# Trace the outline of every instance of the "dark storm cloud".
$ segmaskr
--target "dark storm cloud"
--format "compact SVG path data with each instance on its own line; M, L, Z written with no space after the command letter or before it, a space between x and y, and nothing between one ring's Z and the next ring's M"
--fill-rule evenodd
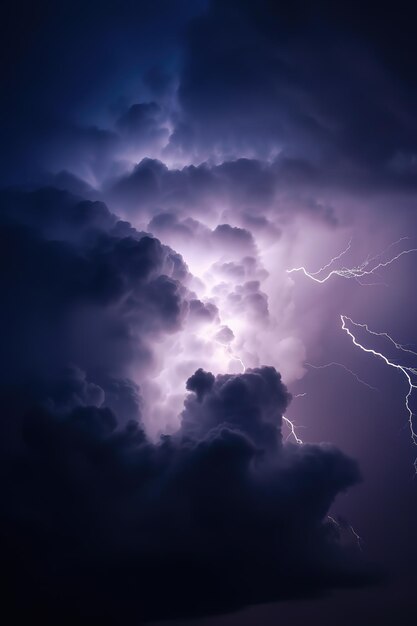
M150 89L151 94L157 97L164 97L168 93L172 92L174 85L174 75L160 66L154 65L147 71L143 77L144 84Z
M413 12L410 3L402 3L393 10L391 6L374 8L369 2L356 7L348 3L278 3L265 0L258 2L235 0L228 2L213 0L208 11L194 20L189 30L188 45L179 91L179 98L184 112L183 125L177 127L172 140L190 150L208 154L212 151L231 157L240 154L267 156L282 149L288 156L302 158L357 175L369 169L392 174L393 164L397 163L405 176L412 165L417 150L417 128L414 114L417 98L412 61L417 52L413 28Z
M49 0L41 0L35 4L24 0L2 5L0 22L2 27L0 73L3 95L0 105L1 180L5 182L28 181L38 178L44 169L54 169L60 161L76 165L78 160L86 161L88 156L76 149L91 140L94 145L98 141L91 134L105 133L99 129L109 123L111 108L122 98L129 106L150 89L154 94L162 92L166 74L173 75L177 70L181 36L188 19L200 11L206 2L182 0L174 3L165 0L143 0L136 2L129 0L93 0L89 2L62 0L59 5ZM97 127L94 132L90 130L91 125Z
M270 446L274 449L278 447L280 432L276 426L281 424L281 416L288 404L290 397L277 372L271 367L265 367L260 370L249 371L239 376L225 375L219 376L215 379L211 374L199 370L187 381L187 388L197 395L187 398L182 416L182 432L200 439L218 425L240 429L249 436L255 444L264 449Z
M210 303L204 303L197 299L191 299L189 302L189 315L190 321L197 320L206 322L210 322L214 320L218 320L219 316L219 312L217 308L214 304Z
M1 72L4 95L0 108L1 177L4 182L40 180L49 171L68 170L94 187L127 171L123 161L133 148L143 148L144 154L129 154L130 163L147 154L174 159L184 154L186 162L225 161L224 177L240 177L237 195L248 185L255 201L269 200L274 186L269 178L278 176L282 185L287 177L296 185L305 180L367 187L372 184L415 188L417 133L414 113L417 102L413 62L417 52L410 3L400 3L395 11L367 3L355 8L345 2L291 3L239 0L203 2L112 2L61 2L58 11L55 4L45 0L34 7L22 1L6 8L2 21L4 33ZM233 163L238 157L273 158L280 154L280 172L256 173L254 164ZM201 170L186 175L195 190L191 196L203 191L207 173ZM145 202L150 173L135 172L136 182L145 188L139 198ZM160 145L168 139L168 127L172 135L166 151ZM175 175L169 180L177 185Z
M0 497L3 611L10 611L16 622L37 617L45 623L101 623L217 613L255 603L320 594L332 588L366 584L372 576L352 547L343 547L333 526L326 521L326 513L337 494L359 481L357 464L330 446L282 446L282 416L291 398L274 367L262 367L237 375L216 376L199 369L186 383L189 390L178 433L151 443L142 427L143 405L138 385L129 378L129 365L134 363L138 381L150 371L155 337L178 331L186 316L211 320L219 314L215 306L198 301L187 289L188 272L181 258L168 247L117 219L103 203L84 200L54 188L29 192L3 191L0 198L1 245L0 286L3 297L0 318L3 336L0 364ZM261 296L256 280L242 285L238 307L248 307L245 299ZM249 239L245 230L226 232L227 237ZM223 327L220 341L231 341L231 331Z
M63 406L70 406L74 397L78 397L81 404L102 404L105 399L90 384L109 387L110 406L118 406L117 393L133 398L131 384L125 381L129 366L134 363L139 370L152 362L151 337L177 331L184 321L188 310L186 283L188 271L181 257L155 239L138 232L128 224L117 219L102 202L84 201L67 192L51 189L43 189L32 192L4 191L0 194L1 261L0 286L4 301L0 315L4 335L0 365L2 375L0 386L28 384L28 403L31 397L29 390L33 385L36 398L50 397L55 405L59 396ZM66 373L61 382L54 379L61 370ZM68 401L64 397L64 387L68 391Z
M320 594L331 587L360 585L370 580L370 573L359 562L354 550L340 546L335 528L324 517L336 495L359 480L357 465L331 446L281 446L281 414L289 397L274 368L259 368L242 375L216 377L199 370L188 382L188 388L196 392L187 399L180 434L151 445L135 421L121 429L109 408L79 407L59 416L47 410L32 410L22 419L20 452L12 458L4 456L1 465L2 486L1 525L4 610L11 609L16 620L37 616L47 623L114 623L122 621L204 615L232 610L248 604Z
M153 101L148 103L137 103L131 106L117 121L117 126L121 133L126 135L129 140L133 140L140 143L148 141L152 141L161 138L167 138L169 129L163 128L163 115L160 107Z
M166 336L208 324L228 360L235 329L220 325L222 312L213 302L201 302L190 289L191 278L182 257L164 243L193 241L200 257L221 280L212 295L222 292L228 313L263 333L270 321L269 305L254 239L277 241L281 232L273 213L304 213L336 225L332 204L319 193L327 185L338 189L413 188L417 149L414 23L401 8L369 14L344 3L287 3L241 0L202 2L105 2L16 2L3 22L1 74L4 94L0 106L0 182L30 182L25 190L0 190L0 326L2 333L0 364L0 531L2 608L8 624L40 620L47 624L122 624L151 619L200 616L235 610L247 605L320 595L337 588L363 585L375 579L354 545L347 545L326 515L338 495L361 480L357 464L333 446L283 444L282 419L291 398L274 367L249 368L244 374L218 375L199 369L173 392L188 390L177 433L151 440L146 431L146 412L159 407L158 387L152 385ZM150 236L115 215L97 198L148 225ZM178 342L171 350L178 372L189 357ZM191 342L194 371L203 351ZM185 41L181 37L185 24L196 14ZM33 180L48 181L50 188L36 189ZM168 166L162 160L199 165ZM309 325L318 314L311 307ZM172 132L167 148L158 150Z
M193 230L192 222L179 224L174 212L183 211L185 219L202 217L231 209L235 220L239 220L249 229L278 238L280 230L264 216L261 211L287 214L296 213L316 216L332 224L336 223L332 207L317 201L316 194L318 186L329 181L329 177L317 168L283 157L278 157L272 163L266 163L256 159L241 158L216 165L205 162L197 166L193 165L170 169L162 162L156 159L145 158L136 165L131 172L108 182L104 193L109 200L133 215L141 212L159 214L163 206L165 215L151 224L167 231L180 227L185 235L184 228ZM336 187L339 182L336 178L331 184Z
M143 159L130 174L122 178L113 185L112 194L117 200L121 200L127 206L141 207L146 202L156 206L161 203L183 206L193 206L198 211L201 205L214 200L226 202L232 200L236 203L243 199L247 202L262 201L270 204L274 194L274 179L271 171L267 166L256 160L240 159L234 162L211 166L206 163L196 166L192 165L184 168L171 170L160 161L152 159Z
M233 227L228 224L220 224L215 229L213 233L213 238L222 248L231 249L235 248L242 252L248 254L254 251L254 242L251 234L247 230L237 227Z
M148 225L150 232L160 235L164 238L173 235L178 238L189 239L193 237L197 237L205 239L209 238L211 234L210 229L194 219L189 217L182 219L179 215L174 212L163 212L156 215L151 219Z

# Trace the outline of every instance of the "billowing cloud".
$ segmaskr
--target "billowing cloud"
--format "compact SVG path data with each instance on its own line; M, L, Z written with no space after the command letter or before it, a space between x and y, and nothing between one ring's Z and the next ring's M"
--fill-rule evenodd
M324 173L306 163L281 156L268 163L257 159L240 158L218 164L206 163L170 168L160 160L145 158L135 165L131 171L112 181L106 192L108 198L130 214L157 214L162 208L166 211L181 210L192 214L187 217L204 217L219 218L226 215L228 209L233 210L235 220L241 215L248 225L260 231L267 224L266 215L252 215L259 212L259 206L267 214L272 212L274 219L281 214L305 213L316 216L332 223L336 219L330 207L324 207L314 201L316 186L324 182Z
M345 398L330 366L306 376L306 363L340 362L339 376L357 355L338 327L341 311L359 319L378 318L374 328L398 327L406 343L413 338L412 254L387 269L387 292L335 278L320 286L287 269L304 265L314 272L352 243L340 262L355 266L415 230L416 154L415 21L401 2L395 11L348 4L232 0L83 2L75 1L8 9L3 24L1 74L4 94L0 104L0 189L0 326L2 333L0 360L0 534L5 604L19 622L38 618L46 624L118 623L208 616L256 604L323 595L334 589L365 585L377 579L365 562L369 554L396 554L399 541L410 564L413 544L403 522L397 477L404 468L393 461L381 482L379 462L392 442L385 422L399 408L386 390L373 405L366 386ZM292 445L287 421L295 415L296 431L306 441L332 440L361 461L367 481L378 480L385 490L365 486L356 499L338 500L343 516L331 508L340 493L361 481L357 463L333 445ZM374 520L379 506L399 518L376 530ZM362 555L349 520L351 511L366 539ZM380 378L381 386L390 389L391 379ZM398 317L398 301L409 322Z
M111 214L103 203L80 200L66 192L49 189L33 192L3 192L1 197L2 267L0 279L2 293L13 291L13 297L6 297L1 313L2 327L7 330L3 343L1 362L2 377L1 386L20 384L25 380L29 389L36 383L39 389L48 385L61 369L67 372L67 383L74 388L69 395L87 396L84 404L105 404L105 394L95 402L87 401L91 394L80 388L91 383L101 386L109 384L111 397L128 390L122 379L131 378L132 368L140 371L151 366L153 359L152 341L161 335L179 330L188 313L187 286L188 271L180 256L155 239L140 233Z
M79 406L59 415L45 409L32 409L22 420L16 456L2 456L2 563L6 606L19 620L37 616L47 623L134 620L197 616L234 610L245 605L295 597L313 596L339 586L356 586L371 581L372 573L360 562L357 550L341 545L335 527L325 517L336 495L359 480L357 465L331 446L281 446L281 413L290 398L274 368L262 368L240 375L216 377L199 370L187 383L193 393L187 398L180 432L151 444L136 420L121 428L110 409Z
M3 294L14 293L1 307L1 322L5 332L0 363L1 455L1 539L7 608L19 619L37 616L47 623L96 620L144 619L211 614L261 602L319 594L333 587L365 584L372 576L352 547L344 547L325 515L338 493L355 484L360 477L356 463L331 446L295 446L282 443L282 416L291 398L274 367L258 367L244 372L215 375L200 368L187 373L213 344L226 359L233 359L234 330L225 324L215 298L201 301L189 287L193 280L181 257L154 237L140 232L111 213L103 203L83 200L67 192L49 188L30 192L6 191L1 193L0 213L2 237L0 287ZM268 315L267 300L256 280L247 280L225 295L242 316L248 315L251 323ZM255 252L252 236L244 229L223 224L210 231L214 247ZM247 272L256 269L256 260L245 256L241 267Z
M354 8L343 1L336 6L323 1L307 7L303 1L285 5L263 0L257 3L238 0L226 3L212 0L206 13L194 20L188 31L188 46L179 91L179 99L184 112L183 125L175 130L172 141L197 154L217 154L229 159L241 155L267 157L283 151L287 156L301 158L333 170L335 162L346 171L372 169L388 175L388 164L401 153L414 155L417 139L413 111L416 95L410 62L416 46L409 27L410 7L396 12L381 8L377 15L368 7ZM385 36L387 20L391 25L389 37Z

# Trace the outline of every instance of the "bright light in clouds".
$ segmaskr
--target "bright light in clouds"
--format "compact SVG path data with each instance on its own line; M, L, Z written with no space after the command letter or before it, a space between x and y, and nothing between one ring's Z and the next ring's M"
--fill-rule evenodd
M185 393L184 381L200 367L216 375L228 373L240 374L247 369L267 364L277 368L287 385L304 375L305 348L294 319L292 298L293 282L286 276L283 260L284 252L282 242L277 241L266 256L261 258L256 237L243 229L229 224L223 233L221 223L209 226L205 224L195 226L195 237L185 237L168 231L168 244L181 254L192 275L188 287L199 302L194 311L192 302L183 328L172 336L165 336L154 347L157 361L151 381L140 382L146 408L147 429L155 436L161 431L166 432L172 428L172 414L180 415ZM167 240L156 231L155 235Z
M263 233L250 232L230 219L226 224L223 218L227 210L219 205L196 219L187 217L183 212L162 214L162 221L153 215L149 230L181 254L189 269L190 310L181 330L173 336L164 336L155 347L156 364L153 376L141 385L146 408L148 427L151 435L169 431L177 426L172 424L172 414L180 415L185 394L184 382L200 367L215 374L241 373L250 368L267 364L277 368L287 386L305 374L306 353L292 297L293 281L288 278L290 274L301 273L314 282L321 285L335 276L356 281L363 285L380 284L379 272L404 256L417 252L417 248L406 246L407 237L402 237L376 254L370 254L358 264L347 265L344 260L352 250L352 239L317 270L311 271L303 266L286 269L286 259L289 253L294 253L294 243L308 229L297 223L297 234L280 236L279 223L275 223L277 236L268 240ZM302 443L295 426L288 416L284 416L284 421L294 442ZM316 231L314 250L322 250L327 235ZM317 367L338 366L348 371L360 383L372 387L340 362ZM410 426L414 442L415 435L407 396L406 407L410 414ZM403 374L410 377L412 372L404 368ZM300 239L295 248L302 244Z

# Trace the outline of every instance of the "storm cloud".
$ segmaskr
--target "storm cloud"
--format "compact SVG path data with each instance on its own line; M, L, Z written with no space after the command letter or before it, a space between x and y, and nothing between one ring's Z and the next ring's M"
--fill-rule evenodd
M117 219L103 203L83 200L69 193L49 188L32 192L2 191L0 209L2 239L1 290L6 297L1 314L4 337L1 361L1 527L5 604L17 620L36 616L48 623L82 623L100 619L109 624L128 617L140 620L204 615L233 610L248 604L319 594L338 586L359 586L373 578L354 548L343 546L326 514L338 493L355 484L360 477L356 463L331 446L298 446L282 443L282 416L291 398L274 367L249 368L245 373L217 375L199 370L187 381L187 394L176 433L150 439L145 422L150 405L143 402L140 386L153 370L154 347L160 336L177 334L190 317L211 324L218 314L215 305L199 301L187 287L190 275L180 256L154 238ZM213 235L229 241L253 245L247 231L221 226ZM232 342L234 334L221 326L221 341ZM241 292L241 298L250 298L258 292L256 285Z
M384 580L373 561L387 559L392 570L414 577L414 515L400 513L410 495L398 485L409 456L408 431L402 444L391 416L404 413L403 392L387 372L372 371L368 358L340 329L340 313L391 331L412 347L415 334L414 257L408 253L381 270L377 285L367 286L335 276L319 286L290 268L330 268L330 258L352 267L408 246L414 250L417 150L414 18L406 2L386 8L329 1L280 3L267 0L95 1L42 1L33 6L21 1L2 9L0 133L0 547L2 558L2 611L9 624L38 620L45 624L121 624L218 616L256 605L279 602L279 622L300 623L285 615L291 600L324 599L337 590L369 587ZM362 467L366 482L346 498L339 497L362 482Z
M79 406L60 415L41 408L30 410L23 418L18 453L3 455L1 466L2 482L1 514L3 589L6 593L2 610L10 610L17 620L35 616L47 623L115 623L121 619L143 620L204 615L234 610L249 604L322 594L331 588L368 584L375 575L360 561L356 548L340 544L338 532L325 515L337 494L359 481L358 465L331 446L281 444L281 412L289 398L274 368L261 368L242 375L215 377L198 374L187 385L200 395L187 398L180 433L151 444L136 420L121 428L110 409Z
M136 366L139 370L153 363L151 341L162 333L171 333L180 328L188 311L186 280L188 271L181 257L155 239L140 233L111 214L103 203L82 200L68 193L52 189L46 189L33 192L2 192L0 200L1 238L1 290L5 296L1 314L2 326L5 332L0 363L2 388L28 385L27 397L46 386L71 365L84 372L87 380L100 386L106 380L116 379L111 384L112 394L125 389L121 381L129 376L129 368Z

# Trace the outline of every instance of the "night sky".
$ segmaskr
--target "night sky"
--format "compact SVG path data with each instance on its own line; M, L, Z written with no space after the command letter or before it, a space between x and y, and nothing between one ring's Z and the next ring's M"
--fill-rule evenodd
M239 626L305 625L410 626L417 623L417 295L417 37L412 3L399 1L383 7L370 3L245 0L67 0L30 2L4 2L0 15L0 328L0 504L1 620L8 624L80 625Z

